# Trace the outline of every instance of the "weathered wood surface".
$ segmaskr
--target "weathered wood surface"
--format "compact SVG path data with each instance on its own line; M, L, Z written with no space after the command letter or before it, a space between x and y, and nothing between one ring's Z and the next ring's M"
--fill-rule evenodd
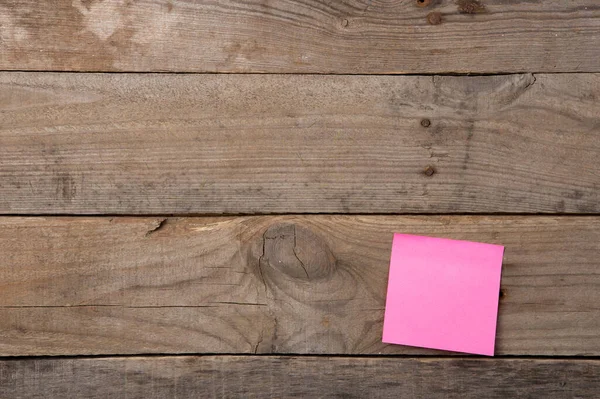
M493 212L594 213L600 211L600 114L598 110L600 74L512 75L482 77L223 75L1 73L0 84L0 214L146 214L335 213L431 213Z
M500 359L494 360L433 358L429 359L399 358L311 357L185 356L181 357L154 357L6 360L0 361L0 396L8 398L127 398L131 399L164 398L299 398L332 397L355 398L427 398L501 399L521 397L546 399L559 398L596 399L600 388L600 360L584 360Z
M382 343L381 337L392 232L402 232L504 244L505 248L496 353L510 355L600 355L600 218L596 217L338 216L266 216L254 217L182 218L129 218L5 217L0 219L0 355L132 354L141 353L311 353L334 354L431 354L436 352Z
M428 7L417 7L418 1L347 0L328 2L319 0L253 1L157 0L138 1L124 0L55 0L51 1L4 1L0 6L0 69L11 70L252 72L287 73L411 73L584 72L600 72L600 8L596 0L535 0L531 1L481 0L482 7L472 7L473 0L433 0ZM437 21L428 15L439 11L442 23L433 26Z

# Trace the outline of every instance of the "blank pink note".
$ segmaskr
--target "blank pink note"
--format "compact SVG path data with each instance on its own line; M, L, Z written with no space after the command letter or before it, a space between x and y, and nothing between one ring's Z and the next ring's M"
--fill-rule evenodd
M383 342L413 346L493 356L494 352L502 262L504 246L473 242L400 234L395 234L393 240L383 332Z

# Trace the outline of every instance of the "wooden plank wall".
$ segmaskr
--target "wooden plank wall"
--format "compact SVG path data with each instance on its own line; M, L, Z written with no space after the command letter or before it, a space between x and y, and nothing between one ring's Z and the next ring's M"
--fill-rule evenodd
M54 0L50 1L4 1L1 6L3 32L1 68L8 70L217 72L276 73L391 74L555 72L598 72L598 41L600 37L600 7L596 0L480 0L342 0L329 2L320 0L283 0L276 2L265 0L223 0L216 2L204 0Z
M391 240L394 231L503 244L506 245L496 351L498 355L523 355L600 356L600 279L597 255L600 250L600 221L597 217L373 216L287 216L180 218L44 218L4 217L0 232L0 241L11 255L11 268L0 269L0 279L5 285L0 305L0 347L6 355L49 355L166 353L371 354L441 354L410 347L382 344L381 335Z
M0 362L0 393L12 398L21 399L56 397L147 398L247 397L249 392L256 393L255 397L296 397L399 398L423 397L435 399L458 398L478 399L483 397L493 399L520 397L551 397L593 399L597 398L599 360L500 359L488 360L429 358L292 357L192 356L169 357L144 357L71 359L56 360L52 358Z
M599 109L600 74L524 74L472 77L408 76L207 75L0 73L3 110L1 160L0 212L7 214L180 214L333 213L595 213L600 211Z
M398 0L207 1L203 0L30 0L0 2L0 398L288 397L426 398L595 398L600 390L600 8L596 0ZM391 238L395 231L505 245L495 359L381 343Z

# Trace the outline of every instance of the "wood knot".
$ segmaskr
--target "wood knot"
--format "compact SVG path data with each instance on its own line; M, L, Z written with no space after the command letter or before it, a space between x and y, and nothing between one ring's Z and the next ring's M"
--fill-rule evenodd
M263 235L263 253L259 260L259 266L265 278L274 278L276 274L281 273L294 279L309 281L322 279L330 277L336 271L336 261L330 250L321 238L306 228L292 224L286 223L284 224L276 224L268 228Z
M457 3L459 12L465 14L474 14L486 12L486 8L480 1L476 0L458 0Z
M432 12L428 14L426 18L428 23L432 25L438 25L442 23L442 14L439 12Z

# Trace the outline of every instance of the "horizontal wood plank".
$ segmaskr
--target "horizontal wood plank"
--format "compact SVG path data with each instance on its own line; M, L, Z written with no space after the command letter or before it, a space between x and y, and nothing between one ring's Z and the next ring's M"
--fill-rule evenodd
M481 398L500 399L521 397L546 399L559 398L595 399L600 388L600 360L586 360L498 359L494 360L472 359L451 359L319 357L186 356L182 357L156 357L0 360L0 393L2 397L18 399L79 397L92 398L240 398L305 398L328 397L359 398L418 398L445 399L452 398L477 399Z
M497 0L427 0L428 7L419 7L420 1L347 0L328 2L318 0L252 1L222 0L216 2L201 0L56 0L52 1L11 1L0 4L0 70L231 72L385 74L537 72L600 72L600 8L596 0L549 0L519 1Z
M600 211L600 114L598 110L600 74L514 75L469 77L369 76L201 75L2 73L0 79L0 212L4 214L212 214L299 213L511 213L595 213Z
M382 326L392 233L400 232L505 244L496 354L507 355L600 355L600 217L368 216L332 216L328 215L194 218L134 218L0 217L0 355L57 355L167 353L431 354L435 351L381 343Z

